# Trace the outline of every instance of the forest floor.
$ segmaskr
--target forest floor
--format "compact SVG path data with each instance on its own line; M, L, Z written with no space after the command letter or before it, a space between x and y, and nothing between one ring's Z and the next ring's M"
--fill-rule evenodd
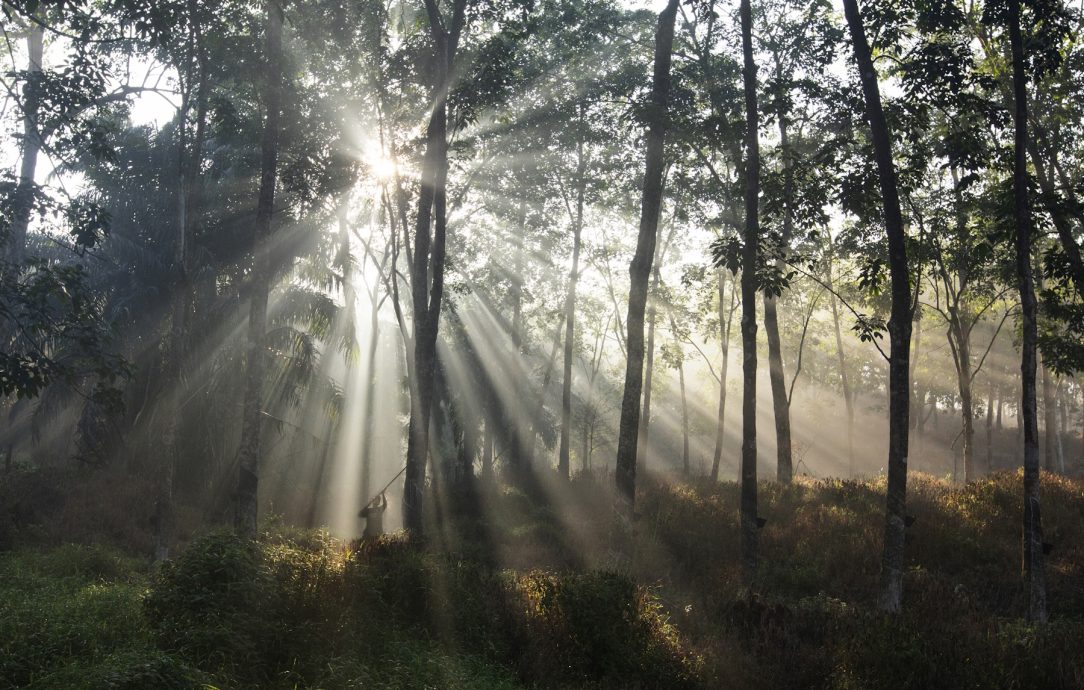
M64 544L47 525L10 524L0 558L0 687L67 688L944 688L1081 688L1084 680L1084 482L1043 476L1043 526L1052 548L1047 563L1051 623L1041 628L1025 624L1019 553L1021 479L1006 472L961 488L919 474L910 483L905 611L897 617L884 617L875 608L883 514L883 481L800 480L789 486L761 484L760 568L752 590L739 584L736 484L642 482L631 558L615 552L607 479L579 478L563 489L537 485L531 492L494 487L430 504L431 536L424 546L391 534L377 542L348 545L319 532L297 530L273 522L256 545L223 531L206 532L190 541L166 567L153 568L136 547L99 528L97 544Z

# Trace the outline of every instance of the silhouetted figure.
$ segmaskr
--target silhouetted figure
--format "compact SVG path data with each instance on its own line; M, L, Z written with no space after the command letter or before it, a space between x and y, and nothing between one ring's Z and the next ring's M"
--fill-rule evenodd
M379 537L384 533L383 524L383 516L387 508L387 500L384 493L382 493L359 512L359 517L365 518L367 522L363 534L363 538L368 539L375 539Z

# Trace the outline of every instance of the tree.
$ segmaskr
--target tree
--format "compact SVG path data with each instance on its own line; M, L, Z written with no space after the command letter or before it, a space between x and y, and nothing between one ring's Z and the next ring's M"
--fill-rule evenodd
M584 207L586 188L585 176L587 163L582 132L584 127L584 107L581 103L579 110L579 135L576 140L575 209L572 221L573 227L573 246L565 320L565 338L563 356L563 368L561 410L561 429L558 468L561 475L567 479L569 475L569 461L571 438L572 371L575 337L576 290L579 279Z
M757 568L757 547L759 524L757 501L756 385L757 365L756 336L756 300L760 237L759 214L760 176L759 129L757 102L757 80L752 41L752 17L750 0L742 0L739 8L741 25L746 128L745 179L745 220L742 248L741 302L742 306L741 324L743 367L743 396L740 522L742 570L746 581L751 582Z
M42 141L40 115L39 111L42 106L44 29L34 18L28 21L26 45L28 58L22 97L22 126L20 171L17 186L14 192L11 212L10 233L7 243L6 254L8 262L15 266L20 265L24 259L28 229L37 193L35 178Z
M882 561L880 605L887 611L898 612L902 601L902 593L908 441L908 422L910 398L909 359L912 317L911 294L905 232L898 191L891 136L882 106L878 78L857 0L844 0L844 9L851 36L855 59L862 85L867 119L871 133L883 208L883 220L888 240L891 289L891 313L888 326L890 336L889 375L889 448L886 521Z
M252 254L252 267L249 291L248 342L242 420L241 441L238 452L238 471L235 520L238 530L249 536L256 536L258 505L258 487L261 457L261 429L264 382L267 370L266 353L267 309L271 267L270 248L277 176L283 85L282 44L283 22L283 8L279 0L268 0L266 7L266 55L268 67L264 89L265 116L261 146L260 182L255 221L249 247Z
M404 490L404 526L419 535L423 530L423 494L429 447L429 428L436 363L436 349L440 311L443 297L447 223L448 125L447 103L457 48L466 19L466 0L455 0L450 18L445 17L434 0L425 0L433 55L432 111L426 130L426 144L416 220L411 279L414 326L414 374L411 384L411 411L408 434L407 466Z
M1047 618L1047 608L1040 505L1040 478L1036 383L1038 324L1037 306L1031 262L1032 246L1032 223L1028 189L1027 155L1028 127L1027 82L1024 45L1021 30L1021 0L1007 0L1007 24L1012 60L1014 144L1013 173L1013 200L1016 244L1016 269L1023 321L1023 331L1021 364L1022 390L1021 410L1023 418L1024 448L1023 568L1029 603L1028 619L1042 624Z
M644 354L644 324L648 287L655 250L664 183L664 145L668 122L668 108L671 79L670 75L675 23L678 6L677 0L670 0L659 16L655 37L655 49L652 88L649 107L646 112L647 138L640 224L635 254L629 270L631 280L627 321L627 360L619 430L615 480L620 500L624 503L620 508L630 521L634 513L638 432L640 423Z
M719 379L720 379L717 411L715 444L711 473L712 482L718 481L722 452L725 436L725 413L727 394L727 381L730 338L733 316L737 307L736 297L739 291L736 284L736 279L732 282L728 300L725 296L726 274L721 268L718 272L718 315L721 353Z

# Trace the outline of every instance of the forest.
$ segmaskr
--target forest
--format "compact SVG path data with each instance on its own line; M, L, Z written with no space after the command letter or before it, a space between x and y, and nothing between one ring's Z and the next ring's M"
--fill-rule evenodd
M1084 12L1073 0L0 0L0 689L510 688L1084 688Z

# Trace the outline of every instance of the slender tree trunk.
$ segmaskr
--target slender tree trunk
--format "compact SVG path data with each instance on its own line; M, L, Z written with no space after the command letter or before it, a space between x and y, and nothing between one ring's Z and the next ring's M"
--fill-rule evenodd
M688 477L690 473L690 449L689 426L683 355L680 352L677 361L677 366L679 377L679 383L681 404L682 426L682 460L683 476ZM672 333L677 333L677 323L672 313L670 319Z
M1027 149L1027 91L1023 43L1020 27L1020 0L1009 0L1009 28L1013 73L1014 129L1014 165L1013 182L1016 235L1016 264L1021 300L1023 326L1021 371L1022 383L1022 411L1024 431L1023 573L1029 601L1028 619L1043 624L1047 619L1046 589L1043 556L1040 502L1040 479L1036 390L1037 328L1037 305L1031 264L1032 242L1032 222L1028 194Z
M528 204L526 188L520 196L517 213L515 245L512 282L510 289L512 312L511 325L511 342L516 356L520 357L526 353L523 342L523 288L525 260L526 227ZM522 473L528 464L534 462L535 440L533 430L533 416L527 422L529 429L524 429L522 416L512 409L507 408L503 411L506 443L504 450L507 466L516 473ZM513 389L517 391L516 397L527 398L530 383L526 376L522 377L516 376L510 382ZM538 413L540 414L544 401L545 389L549 379L549 371L538 403ZM529 434L529 439L528 450L525 454L523 440ZM521 166L520 174L526 174Z
M579 266L585 195L585 161L582 136L577 139L577 170L576 213L574 221L572 263L569 281L569 289L566 306L566 320L563 371L561 424L558 467L560 475L567 479L570 473L571 405L572 376L575 334L575 313L577 285L579 276ZM581 105L580 125L582 129L583 121Z
M786 386L777 312L777 297L767 291L764 295L764 326L768 344L769 374L772 396L777 445L777 480L785 484L791 482L793 475L792 446L790 419L790 407ZM783 158L784 173L783 196L784 205L782 242L784 251L788 250L793 231L792 203L793 191L793 172L791 166L787 121L785 112L778 117L781 153Z
M1055 432L1055 454L1056 460L1055 471L1063 475L1065 471L1063 439L1064 420L1065 416L1061 392L1061 381L1056 385L1053 401L1054 406L1053 417L1057 425Z
M534 408L527 423L526 434L529 439L525 453L519 425L507 425L509 452L517 456L531 459L535 457L538 436L534 420L541 419L546 398L550 383L556 363L558 350L561 344L562 329L559 324L554 336L540 388L535 399ZM523 469L522 464L514 460L511 464L513 468Z
M997 393L996 418L995 424L997 432L1000 433L1003 429L1003 394L1000 386L998 386Z
M592 442L598 415L594 407L593 399L596 379L600 369L604 352L602 345L606 328L602 329L596 341L595 352L592 358L591 366L585 398L583 405L583 420L581 444L582 448L582 467L585 472L592 468Z
M863 88L867 117L870 126L882 197L885 227L887 236L891 291L891 312L888 326L891 346L889 368L889 446L886 519L881 580L881 607L888 612L899 612L902 600L908 443L909 391L909 352L912 322L911 295L903 219L900 207L890 134L882 107L877 75L856 0L844 0L844 8L852 39L856 61Z
M160 473L155 515L155 560L160 562L169 558L175 520L173 504L174 478L182 460L179 430L186 419L184 401L188 398L187 373L191 343L191 314L195 299L195 287L191 278L191 249L194 239L201 195L202 177L201 169L208 107L208 78L206 52L203 41L196 0L188 0L189 25L187 90L190 95L194 86L196 123L189 152L186 121L191 104L187 95L180 110L181 122L178 150L178 239L175 251L176 270L172 309L171 342L166 375L169 401L169 412L162 444L166 465Z
M1055 388L1049 371L1040 353L1039 364L1041 379L1043 406L1044 436L1043 459L1044 469L1049 472L1055 472L1057 468L1057 446L1058 426Z
M653 277L651 287L649 291L647 311L647 337L645 371L643 390L643 406L639 430L637 466L642 470L646 470L650 443L650 430L654 367L655 335L657 320L657 304L660 276L657 263L653 270ZM658 261L662 261L664 256L659 256Z
M917 430L919 417L921 416L924 405L924 393L921 389L921 385L917 373L917 364L921 346L922 326L922 319L920 313L916 315L911 353L910 372L913 381L910 405L910 412L909 425L912 430Z
M958 363L958 383L961 399L962 427L962 453L964 464L965 483L973 481L977 478L974 462L974 424L973 395L971 375L971 367L970 346L967 323L962 321L962 317L954 315L955 323L954 325Z
M1068 430L1068 405L1067 394L1060 390L1057 398L1060 415L1059 438L1058 449L1059 471L1063 476L1066 472L1066 465L1065 460ZM1068 388L1068 382L1066 382L1066 388Z
M856 472L854 445L854 420L855 416L854 403L854 393L851 387L842 339L840 320L837 298L833 292L830 303L835 336L836 348L841 380L841 387L845 405L847 424L847 440L849 469L848 476L854 477ZM829 283L833 285L831 272L829 278Z
M847 440L849 467L849 476L855 476L854 426L855 413L854 404L854 392L851 387L842 339L837 300L833 294L831 301L831 305L834 327L837 353L841 379L841 385L845 406L847 425Z
M991 384L991 389L987 404L985 425L986 437L986 474L989 476L993 471L993 423L994 417L995 397L1000 397L1000 390L993 384Z
M739 8L742 40L744 97L746 126L745 219L743 238L741 287L742 297L743 405L740 518L742 572L745 583L751 584L757 568L758 517L757 472L756 376L757 370L756 331L756 268L758 260L760 232L759 223L760 162L759 147L759 122L757 102L757 69L754 59L752 41L752 21L750 0L741 0Z
M719 269L718 286L718 312L720 328L721 357L720 372L720 381L715 447L711 473L711 479L713 483L718 481L722 454L722 450L725 438L725 414L726 402L730 335L734 310L735 289L733 285L730 294L730 308L726 309L724 300L725 274L724 269Z
M644 353L644 318L663 193L664 143L667 126L671 63L675 21L678 4L677 0L669 0L665 9L660 13L656 31L653 82L647 139L641 215L637 246L630 268L630 292L627 316L627 361L618 438L615 479L618 492L624 503L620 508L630 520L634 514L637 448Z
M262 454L261 437L262 392L268 363L264 343L266 328L268 295L270 287L270 243L274 210L282 97L282 43L283 17L282 6L275 0L268 0L267 5L266 68L265 101L266 113L261 145L261 176L255 224L251 242L253 261L249 300L248 345L242 419L241 441L238 453L239 470L236 497L236 524L239 531L252 538L256 534L258 513L258 484Z
M28 230L36 193L35 175L42 142L38 124L41 99L41 90L44 28L33 20L29 24L26 42L28 51L27 78L22 95L22 147L19 178L14 197L14 207L11 211L11 225L6 254L8 260L16 270L24 260Z
M487 418L485 423L482 452L482 477L489 479L493 477L493 461L494 435L491 428L492 424L491 420Z

